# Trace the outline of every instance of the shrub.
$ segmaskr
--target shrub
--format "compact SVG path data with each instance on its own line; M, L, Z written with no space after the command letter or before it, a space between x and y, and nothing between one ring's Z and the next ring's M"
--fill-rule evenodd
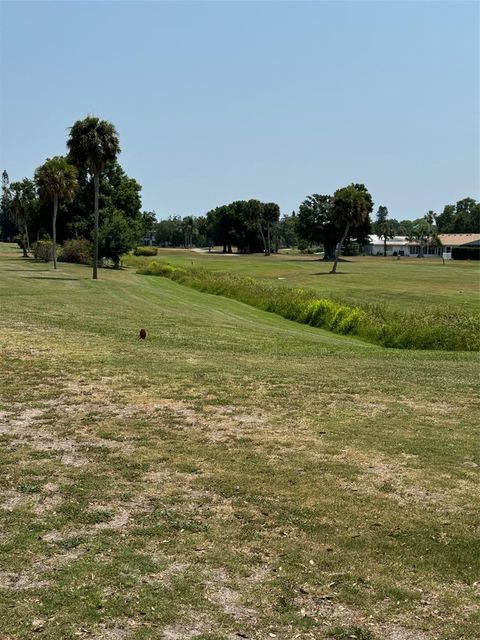
M152 246L141 246L136 248L133 252L135 256L149 256L147 257L156 256L157 254L157 248Z
M42 261L47 263L53 259L53 245L52 241L48 239L39 240L32 244L32 249L33 253L36 260Z
M64 262L82 264L91 265L93 260L93 245L89 240L82 238L77 239L71 239L65 241L59 252L58 260Z
M166 263L162 263L158 261L152 261L143 269L139 271L141 273L145 275L154 275L166 277L171 279L177 279L179 275L186 274L186 270ZM175 278L175 273L178 276Z
M463 247L452 247L452 259L465 260L480 260L480 246L467 246Z

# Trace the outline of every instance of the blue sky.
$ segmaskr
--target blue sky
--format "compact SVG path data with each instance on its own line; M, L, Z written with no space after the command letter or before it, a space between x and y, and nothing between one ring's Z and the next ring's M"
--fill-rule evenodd
M309 193L329 193L351 182L365 182L377 205L387 205L393 218L413 218L466 196L479 197L479 5L475 2L397 2L1 2L1 169L6 168L12 180L28 176L48 157L64 153L68 126L90 113L112 121L119 131L122 146L121 165L143 185L143 208L156 211L157 216L199 214L228 201L253 197L279 203L283 213L290 213Z

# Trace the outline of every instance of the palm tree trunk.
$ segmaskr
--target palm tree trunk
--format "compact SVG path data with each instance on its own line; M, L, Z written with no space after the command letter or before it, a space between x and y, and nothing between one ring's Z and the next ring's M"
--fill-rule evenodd
M340 256L341 248L350 228L350 224L347 224L342 238L338 244L337 245L335 253L335 258L333 266L330 272L332 274L336 273L337 266L338 262Z
M93 268L93 279L98 279L98 246L99 224L99 173L95 171L94 176L94 245Z
M265 235L263 231L263 228L260 226L259 228L260 232L264 247L264 255L268 255L268 253L266 241Z
M30 245L29 241L28 228L26 223L24 223L24 232L23 253L23 257L28 257L28 253L30 250Z
M54 269L57 269L56 250L56 224L58 208L58 195L55 193L53 203L53 225L52 232L53 244L52 248L53 252L53 261Z
M267 255L270 255L271 253L271 241L270 228L270 224L268 221L267 226L267 241L268 251Z
M385 235L384 237L384 257L386 257L387 253L387 239Z

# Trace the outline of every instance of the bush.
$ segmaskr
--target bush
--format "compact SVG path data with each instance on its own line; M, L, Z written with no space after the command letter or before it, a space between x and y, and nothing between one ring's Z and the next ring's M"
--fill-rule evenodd
M71 239L65 241L59 252L58 260L64 262L82 264L91 265L93 261L93 244L87 239L79 238L81 239Z
M463 247L452 247L452 259L465 260L480 260L480 246L467 246Z
M143 269L139 272L145 275L154 275L166 277L172 279L178 279L178 275L182 274L186 274L186 270L166 263L162 263L158 261L152 261ZM174 277L174 274L177 274L177 278Z
M147 257L156 256L157 254L157 248L152 246L141 246L136 248L133 252L135 256L149 256Z
M218 272L192 267L186 269L157 261L153 261L138 273L163 276L201 291L234 299L294 321L345 335L350 334L386 347L405 349L431 349L455 351L474 351L480 349L480 317L451 307L439 310L427 308L406 314L389 309L383 304L352 306L335 300L318 298L315 291L273 285L266 281L231 273Z
M53 244L51 240L44 239L46 240L39 240L32 244L32 249L35 259L47 263L53 259Z
M310 246L310 245L307 241L303 240L299 240L297 247L297 248L301 254L310 255L314 254L315 252L314 248Z

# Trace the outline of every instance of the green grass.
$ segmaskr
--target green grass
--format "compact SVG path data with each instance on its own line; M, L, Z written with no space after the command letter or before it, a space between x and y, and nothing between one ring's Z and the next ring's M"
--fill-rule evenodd
M477 261L446 261L445 266L440 258L415 258L351 257L340 263L337 277L328 274L332 264L324 263L316 256L284 253L267 257L260 255L224 255L217 253L212 254L178 250L159 249L159 258L180 266L200 266L268 279L275 283L314 289L324 297L333 298L338 297L353 304L369 302L384 302L393 308L406 312L417 307L437 307L455 305L466 311L480 311L480 268ZM152 259L127 256L126 262L135 266L146 265Z
M0 245L1 448L0 611L2 638L23 640L36 635L53 640L76 637L149 639L182 638L276 638L403 638L457 640L479 637L478 584L480 550L478 539L479 460L478 359L477 354L386 349L287 320L240 303L127 270L101 270L99 282L92 282L89 267L62 264L57 274L46 265L19 258L15 247ZM144 343L136 338L141 326L150 334ZM476 305L465 299L465 309Z
M300 323L322 328L343 335L355 335L375 344L393 348L418 349L432 349L450 351L478 351L480 347L480 313L464 312L455 305L437 307L419 307L406 313L388 307L386 303L363 303L353 306L348 302L319 297L315 290L288 286L273 286L269 280L228 272L192 266L181 267L157 260L138 270L140 274L164 277L206 293L225 296Z

